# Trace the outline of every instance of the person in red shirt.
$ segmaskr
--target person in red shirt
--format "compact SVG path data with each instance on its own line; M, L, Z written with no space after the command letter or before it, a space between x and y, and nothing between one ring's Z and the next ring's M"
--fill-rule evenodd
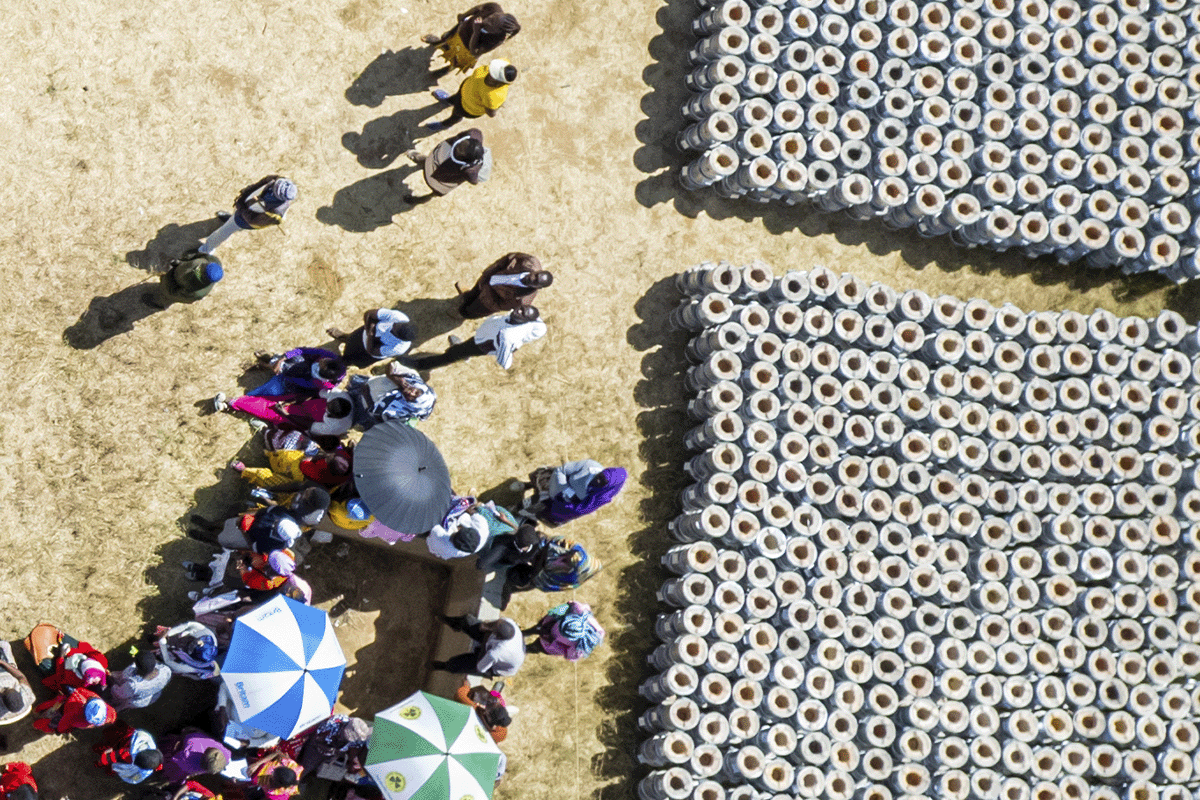
M37 800L38 789L29 765L23 762L13 762L0 766L0 800Z
M107 682L108 663L106 656L88 643L81 641L74 644L64 640L54 661L54 673L42 679L43 685L52 690L60 692L72 688L104 688Z
M86 689L76 689L69 694L57 696L36 706L34 710L42 716L33 723L34 728L45 733L65 734L77 729L99 728L114 723L117 717L116 711L96 694Z

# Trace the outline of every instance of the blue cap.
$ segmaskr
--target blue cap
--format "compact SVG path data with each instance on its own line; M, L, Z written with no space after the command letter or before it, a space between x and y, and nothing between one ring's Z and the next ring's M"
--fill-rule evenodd
M362 521L368 519L371 515L365 503L361 499L355 498L347 501L347 513L350 518L355 520Z
M203 269L203 274L206 281L211 284L219 281L223 278L224 274L222 266L218 263L214 262L208 262Z

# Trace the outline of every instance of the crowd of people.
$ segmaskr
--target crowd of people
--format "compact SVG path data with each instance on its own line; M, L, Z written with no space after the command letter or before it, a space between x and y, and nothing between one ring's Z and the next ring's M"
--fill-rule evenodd
M532 254L512 252L498 258L467 291L457 285L461 318L484 320L466 342L455 337L443 353L414 354L420 331L404 313L390 308L370 308L354 330L328 329L334 345L256 354L246 369L263 373L261 385L231 400L219 392L213 400L213 411L245 415L261 437L266 465L230 464L250 488L248 500L219 520L192 514L187 535L216 547L210 562L183 562L185 573L199 587L190 593L192 618L171 626L154 626L137 648L113 656L129 663L113 669L105 653L49 623L38 624L23 642L35 665L37 682L22 672L8 642L0 643L0 726L32 718L33 729L48 735L89 736L97 770L175 800L214 798L282 800L295 796L306 776L338 774L346 797L382 797L364 770L372 726L364 719L336 714L285 741L240 724L220 700L203 724L162 730L134 727L121 717L135 709L151 709L172 682L219 683L222 660L239 616L280 594L310 605L314 591L296 571L314 545L330 541L334 532L395 540L423 538L431 554L442 559L475 558L475 566L501 583L501 612L515 591L558 591L578 587L601 568L583 545L540 526L556 527L602 507L620 492L627 473L586 459L532 471L514 508L451 494L445 516L427 531L397 531L377 521L354 487L354 435L381 423L416 425L434 412L437 396L428 374L437 367L486 354L507 370L517 349L546 335L546 325L533 301L554 279ZM499 679L487 687L477 680L513 676L531 651L578 661L603 642L604 632L587 603L572 601L554 606L535 625L522 629L513 618L443 617L444 624L468 637L469 650L428 666L465 676L455 699L474 708L497 744L504 741L511 721ZM478 60L521 31L516 18L491 1L465 11L445 34L423 37L446 62L436 73L468 73L455 93L433 92L451 111L449 118L426 126L437 131L467 118L495 117L518 73L505 59ZM299 192L294 181L270 174L243 189L214 232L171 263L142 301L156 307L205 299L226 273L214 252L236 233L281 224ZM437 144L427 156L411 150L408 157L422 166L430 194L408 199L418 203L490 177L491 156L478 129L472 128ZM37 800L37 782L29 764L0 764L0 800ZM383 374L349 373L392 360Z

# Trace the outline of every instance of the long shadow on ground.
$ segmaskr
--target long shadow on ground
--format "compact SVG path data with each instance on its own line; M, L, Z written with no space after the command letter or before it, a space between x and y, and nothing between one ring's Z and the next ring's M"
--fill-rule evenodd
M122 289L112 294L93 298L80 318L63 332L63 341L75 349L91 349L116 336L133 331L137 322L163 310L143 301L143 297L155 292L156 284L148 279Z
M208 218L185 224L170 223L162 227L143 249L130 251L125 254L125 261L132 266L152 273L165 271L170 261L195 248L199 242L217 229L222 222L213 216Z
M378 107L389 97L426 91L437 82L437 78L447 70L441 69L434 71L429 70L432 48L428 46L415 47L411 46L396 51L385 50L378 56L356 77L345 93L346 100L356 106Z
M447 107L435 102L420 108L402 110L390 115L377 118L366 123L361 132L349 131L342 136L342 145L355 155L360 165L372 169L379 169L389 166L399 157L414 147L415 143L432 132L422 127L422 123Z
M637 692L639 684L654 673L645 660L656 644L653 631L658 605L655 594L666 576L659 559L671 544L665 526L679 511L678 495L688 481L682 469L686 454L682 441L687 428L684 348L689 334L668 329L665 318L681 298L672 276L656 282L634 307L641 321L630 328L625 339L644 355L641 364L642 377L635 389L635 398L641 410L636 420L643 439L639 453L646 466L641 481L648 493L640 509L646 526L628 536L629 549L636 560L619 574L616 609L621 630L607 639L613 655L608 664L608 684L597 693L597 701L606 714L597 736L607 749L593 759L592 772L609 783L594 794L595 800L636 797L636 783L645 773L634 757L636 743L642 738L637 728L637 717L650 706Z
M677 175L695 154L682 152L676 145L676 136L694 120L684 118L682 107L692 95L684 80L692 68L687 53L697 40L690 26L697 13L695 4L687 0L666 0L655 16L661 30L649 43L650 63L643 69L642 80L649 90L641 99L641 109L645 117L634 129L641 146L634 154L634 165L647 176L635 187L636 200L645 207L671 202L677 212L692 219L703 213L714 219L760 220L772 234L797 230L809 236L832 235L845 246L864 246L875 256L898 252L905 262L918 271L933 265L946 272L957 272L965 268L980 275L996 274L1006 277L1029 275L1037 285L1062 285L1081 291L1111 284L1114 300L1128 302L1172 285L1157 275L1126 276L1114 269L1096 270L1078 265L1062 265L1049 256L1033 259L1014 251L1004 253L990 252L982 261L975 252L953 244L948 237L924 238L911 229L892 231L877 221L858 222L844 213L826 213L809 204L790 206L778 201L764 203L720 197L712 188L693 192L680 186ZM1200 286L1184 286L1167 291L1165 305L1193 321L1200 319Z
M316 213L317 219L327 225L335 225L351 232L369 232L391 224L395 215L414 207L404 201L403 195L410 190L404 185L405 179L416 171L416 166L406 165L395 169L373 175L342 188L334 196L330 204L319 208Z

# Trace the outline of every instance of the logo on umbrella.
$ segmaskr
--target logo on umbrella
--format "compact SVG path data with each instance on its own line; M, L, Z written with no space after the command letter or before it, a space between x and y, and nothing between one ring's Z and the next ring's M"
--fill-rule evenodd
M422 711L417 705L410 705L400 710L399 715L402 718L408 720L416 720L421 716Z
M406 785L406 780L402 774L398 772L389 772L385 779L389 789L396 792L399 792L403 791Z

